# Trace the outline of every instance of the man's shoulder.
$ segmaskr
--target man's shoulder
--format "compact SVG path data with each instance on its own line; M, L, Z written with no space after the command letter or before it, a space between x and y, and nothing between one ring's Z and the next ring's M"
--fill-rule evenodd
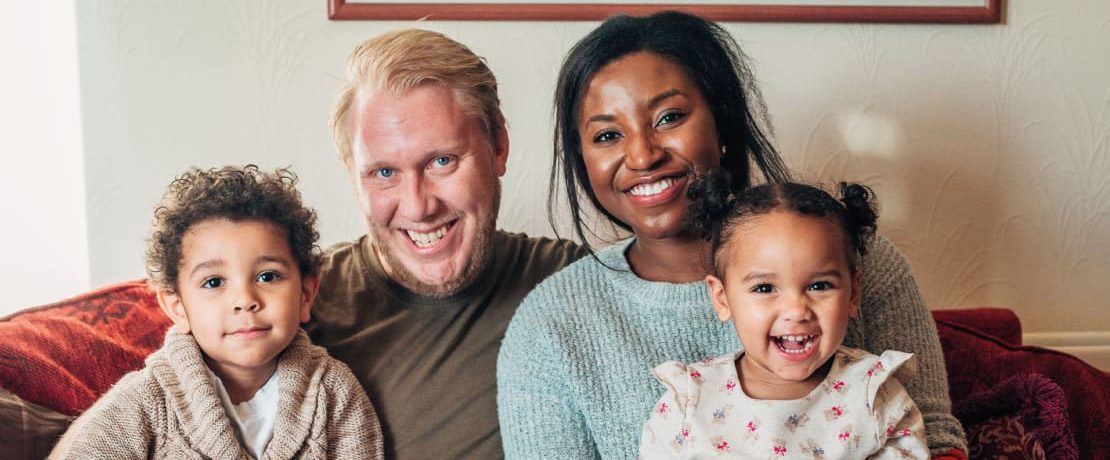
M558 257L568 257L575 261L587 253L585 248L570 240L546 237L533 237L523 233L498 230L495 234L495 244L511 247L520 251Z
M329 267L342 266L352 264L360 261L362 253L369 238L369 234L364 234L354 239L340 242L332 245L323 250L323 267Z
M320 281L320 293L316 304L328 303L332 299L345 299L349 296L370 289L370 283L384 274L380 272L380 267L376 262L376 258L367 257L370 244L370 236L365 234L355 239L334 244L323 251L322 262L319 269Z
M499 264L510 267L522 274L535 273L545 278L586 255L586 250L572 241L545 237L531 237L523 233L515 233L498 230L495 234L494 244L498 252Z

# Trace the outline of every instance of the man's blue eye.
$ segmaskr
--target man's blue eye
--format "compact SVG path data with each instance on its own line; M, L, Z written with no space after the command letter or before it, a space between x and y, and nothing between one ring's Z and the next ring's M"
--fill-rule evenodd
M452 159L446 156L438 156L440 157L436 157L434 161L436 165L441 166L445 166L449 164L450 164L451 160Z
M377 171L377 175L382 178L387 178L391 177L394 173L395 172L391 169L387 168L382 168L378 170Z
M218 278L211 278L203 281L202 287L207 288L213 289L222 286L222 279Z

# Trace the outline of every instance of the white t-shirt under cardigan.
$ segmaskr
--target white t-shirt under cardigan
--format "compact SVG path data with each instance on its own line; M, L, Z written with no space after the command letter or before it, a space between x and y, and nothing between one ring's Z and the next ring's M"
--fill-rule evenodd
M254 459L261 459L266 447L272 438L274 423L276 419L279 400L278 383L280 379L278 373L274 372L261 388L259 388L251 398L238 404L233 403L221 379L211 369L207 369L209 378L215 388L223 406L239 438Z

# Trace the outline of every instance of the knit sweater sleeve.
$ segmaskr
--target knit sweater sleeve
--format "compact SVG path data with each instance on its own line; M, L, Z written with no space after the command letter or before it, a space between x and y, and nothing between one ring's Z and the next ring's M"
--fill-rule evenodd
M597 450L589 434L583 414L578 407L562 365L563 357L558 350L557 328L547 315L560 305L549 280L527 296L511 322L500 350L497 368L498 396L498 409L505 459L589 459L598 457Z
M915 354L918 358L919 371L916 377L906 385L906 389L923 414L926 428L926 438L933 455L938 455L952 448L967 450L962 427L951 411L944 359L935 323L922 298L906 260L890 241L879 237L871 245L863 263L862 305L860 311L861 332L867 351L880 355L884 350L896 350Z
M144 383L144 372L138 371L127 374L93 405L77 419L65 433L48 458L53 459L145 459L153 449L157 431L165 427L155 427L162 406L161 401Z
M331 390L327 407L330 413L327 422L326 434L328 441L327 459L367 459L380 460L384 459L383 446L383 437L376 412L359 382L347 366L336 360L328 358L329 367L327 388Z

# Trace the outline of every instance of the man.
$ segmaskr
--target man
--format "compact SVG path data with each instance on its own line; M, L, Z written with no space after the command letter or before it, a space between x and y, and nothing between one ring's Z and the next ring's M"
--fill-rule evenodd
M333 134L369 227L369 235L329 248L322 273L320 292L308 329L314 341L348 364L364 385L382 420L387 458L500 458L502 454L497 418L495 370L500 341L517 306L536 283L584 254L575 244L502 232L495 229L500 196L500 176L504 175L510 146L493 76L483 61L466 47L437 33L406 29L378 37L360 45L349 58L349 81L340 95L332 121Z

